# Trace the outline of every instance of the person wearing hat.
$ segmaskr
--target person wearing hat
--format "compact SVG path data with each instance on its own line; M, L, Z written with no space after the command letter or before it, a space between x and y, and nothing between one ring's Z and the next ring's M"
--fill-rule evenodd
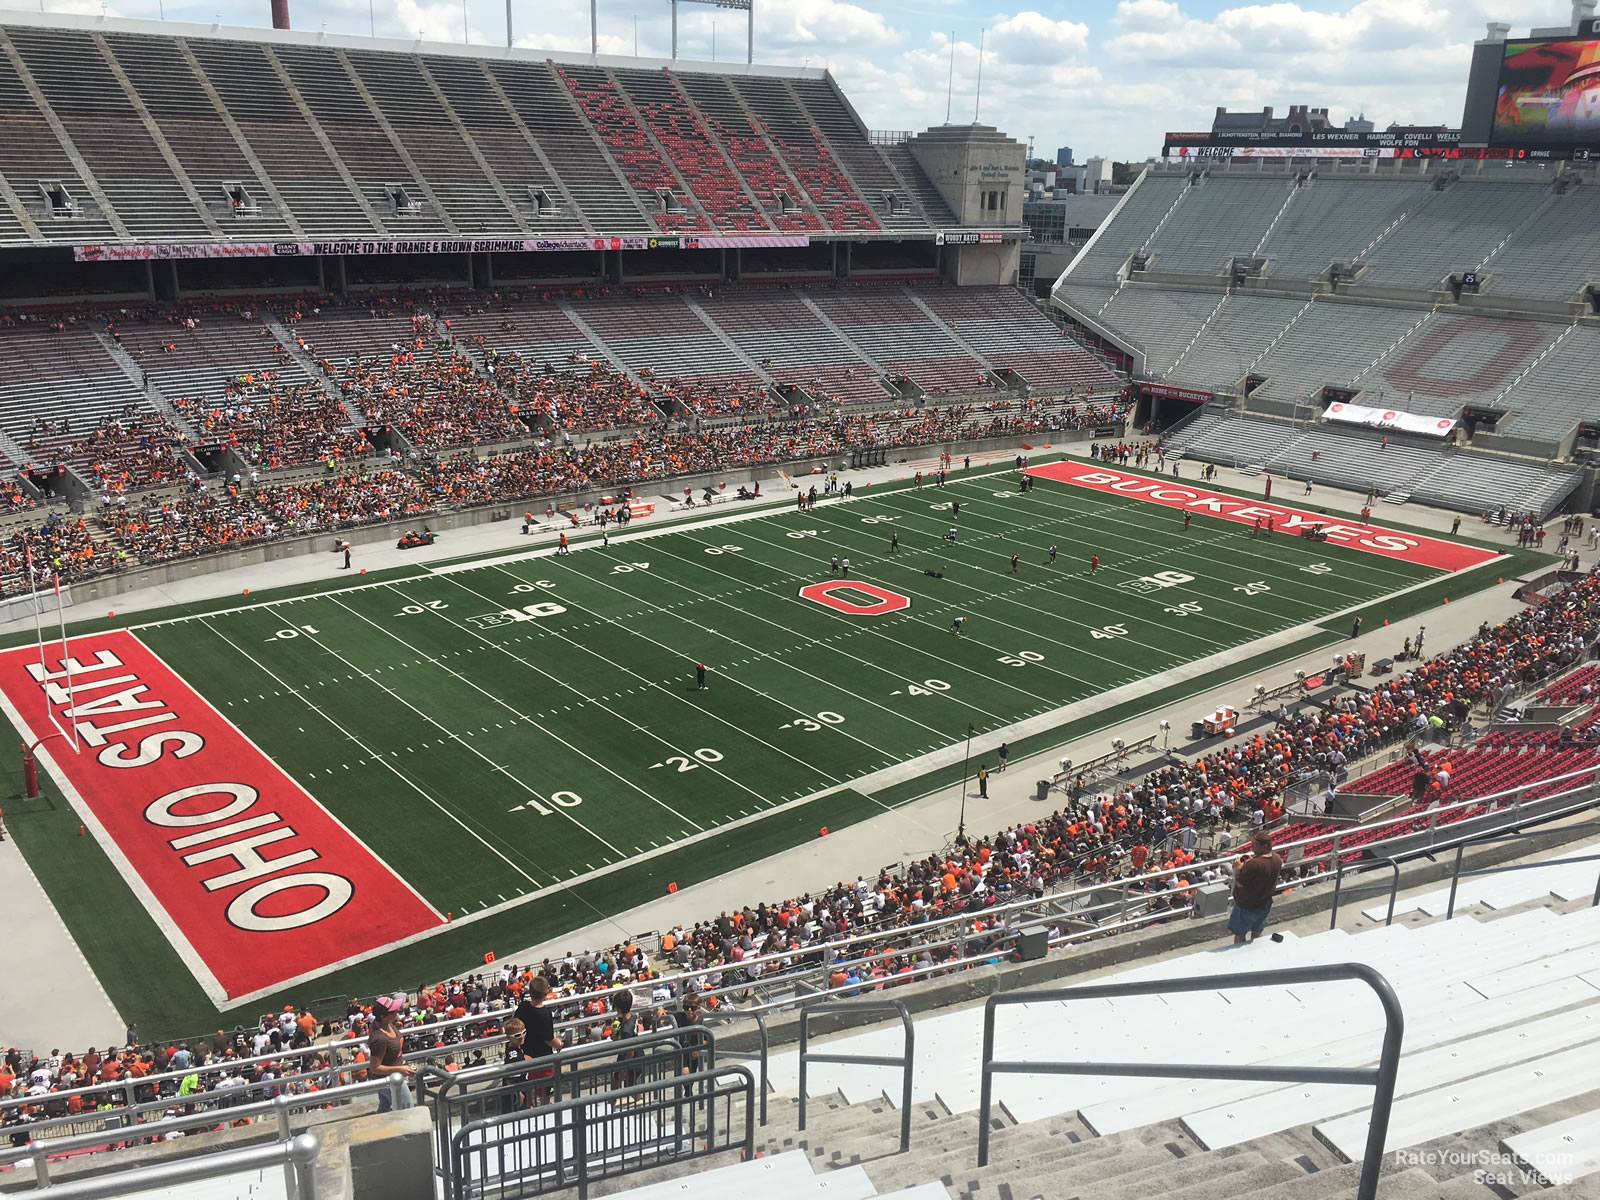
M383 1080L397 1074L402 1076L406 1084L400 1091L399 1107L403 1109L412 1107L414 1103L411 1082L415 1078L416 1068L402 1063L403 1041L397 1029L398 1016L405 1006L404 997L399 995L378 997L374 1005L374 1024L367 1040L371 1057L371 1077ZM394 1106L394 1093L387 1088L379 1094L378 1113L390 1111Z

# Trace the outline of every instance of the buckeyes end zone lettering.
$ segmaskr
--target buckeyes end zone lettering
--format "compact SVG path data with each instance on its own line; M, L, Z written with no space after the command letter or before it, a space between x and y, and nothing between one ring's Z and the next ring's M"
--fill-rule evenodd
M1475 566L1502 556L1495 551L1409 532L1351 522L1271 502L1222 493L1141 474L1126 473L1084 462L1063 461L1030 468L1025 473L1099 492L1121 494L1169 508L1194 511L1248 525L1271 516L1279 533L1297 534L1305 526L1320 525L1331 542L1372 553L1446 571L1453 571Z

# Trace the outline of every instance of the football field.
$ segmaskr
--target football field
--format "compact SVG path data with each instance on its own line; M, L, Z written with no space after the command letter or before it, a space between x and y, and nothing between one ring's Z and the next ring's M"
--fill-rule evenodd
M568 555L524 550L281 598L266 597L73 637L70 684L50 646L8 652L34 679L5 691L13 720L43 729L26 692L39 684L58 726L79 736L79 754L54 741L52 777L121 882L101 902L142 910L217 1012L298 987L296 998L390 984L467 968L466 949L508 952L606 914L597 895L640 899L627 882L701 878L928 791L873 786L882 773L973 738L973 763L992 762L1002 729L1099 696L1159 689L1162 672L1301 627L1331 643L1370 605L1448 574L1409 557L1292 536L1253 537L1249 525L1200 511L1187 530L1179 510L1042 476L1024 493L1010 470L955 475L947 487L882 485L802 511L719 507L706 522L585 542Z

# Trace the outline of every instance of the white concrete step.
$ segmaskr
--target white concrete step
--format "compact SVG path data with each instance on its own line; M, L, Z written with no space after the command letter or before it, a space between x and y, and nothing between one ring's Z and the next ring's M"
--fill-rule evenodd
M1395 1096L1402 1097L1444 1086L1490 1070L1546 1055L1566 1046L1600 1040L1600 997L1598 993L1594 1004L1414 1053L1402 1055ZM1184 1117L1183 1126L1204 1146L1212 1150L1359 1109L1370 1109L1374 1089L1356 1085L1306 1084L1275 1089L1237 1105L1216 1108ZM1367 1055L1363 1061L1371 1064L1375 1056Z
M1464 1131L1591 1091L1600 1077L1600 1043L1592 1042L1395 1102L1392 1112L1385 1148L1388 1153L1448 1134ZM1363 1156L1370 1114L1363 1111L1314 1125L1314 1134L1335 1152L1351 1162Z
M813 1178L813 1190L805 1191L797 1186L793 1194L798 1198L804 1196L816 1196L826 1200L870 1200L878 1194L875 1187L861 1166L857 1165L817 1174ZM775 1196L765 1193L761 1200L778 1200Z
M1488 875L1463 877L1457 887L1456 912L1479 902L1497 910L1553 895L1563 900L1592 896L1600 873L1600 862L1542 866ZM1449 889L1448 885L1410 898L1401 897L1396 904L1395 915L1418 910L1430 916L1443 916L1448 906ZM1600 841L1578 847L1563 847L1548 854L1547 859L1567 858L1600 853ZM1363 909L1363 915L1373 920L1383 921L1387 908L1386 895L1379 904Z
M931 1182L889 1193L880 1193L877 1200L950 1200L948 1191L939 1182Z
M612 1194L612 1200L677 1200L692 1196L694 1200L749 1200L753 1196L761 1196L765 1200L814 1194L818 1179L805 1152L795 1151L721 1167Z
M1415 1052L1473 1036L1596 999L1589 988L1575 980L1561 980L1499 998L1462 1004L1458 997L1441 992L1430 1005L1408 1003L1402 995L1407 1019L1406 1051ZM1269 1106L1259 1119L1254 1116L1263 1097L1277 1093L1284 1085L1254 1082L1212 1081L1179 1092L1180 1081L1173 1081L1175 1095L1146 1098L1137 1117L1166 1113L1156 1119L1182 1118L1184 1127L1204 1147L1214 1150L1293 1126L1274 1123L1270 1129L1259 1128L1276 1120L1277 1108ZM1370 1030L1305 1051L1299 1050L1266 1060L1280 1065L1361 1066L1376 1063L1381 1045L1381 1020L1374 1020ZM1114 1130L1130 1117L1098 1109L1084 1110L1080 1116L1093 1127Z
M1600 1172L1600 1110L1582 1113L1555 1123L1505 1138L1500 1144L1501 1151L1536 1173L1547 1185L1560 1186Z
M1482 1003L1482 997L1464 984L1450 982L1454 974L1502 954L1537 954L1538 939L1530 936L1531 927L1550 928L1561 919L1550 913L1529 914L1486 925L1471 921L1418 928L1409 935L1395 936L1394 927L1356 936L1349 944L1349 960L1366 962L1389 978L1415 1031L1428 1029L1427 1015L1447 1013ZM1240 1061L1286 1064L1357 1065L1376 1060L1382 1025L1382 1011L1363 984L1303 987L1306 1001L1323 1000L1323 1006L1308 1024L1275 1023L1285 1036L1272 1050ZM1173 1079L1092 1081L1082 1095L1091 1096L1079 1109L1080 1118L1101 1136L1274 1090L1275 1084ZM1552 1008L1591 999L1582 987L1554 992L1544 1001ZM1231 1061L1226 1043L1216 1061ZM1022 1116L1007 1100L1008 1112Z

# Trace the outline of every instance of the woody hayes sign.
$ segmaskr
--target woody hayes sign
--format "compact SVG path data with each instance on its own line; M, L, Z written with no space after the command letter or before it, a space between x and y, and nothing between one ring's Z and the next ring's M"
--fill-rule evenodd
M128 631L112 631L45 648L28 647L0 654L0 705L31 741L54 733L49 717L77 733L81 754L52 739L41 748L78 816L92 832L215 1003L248 998L442 923L440 916L319 804Z

